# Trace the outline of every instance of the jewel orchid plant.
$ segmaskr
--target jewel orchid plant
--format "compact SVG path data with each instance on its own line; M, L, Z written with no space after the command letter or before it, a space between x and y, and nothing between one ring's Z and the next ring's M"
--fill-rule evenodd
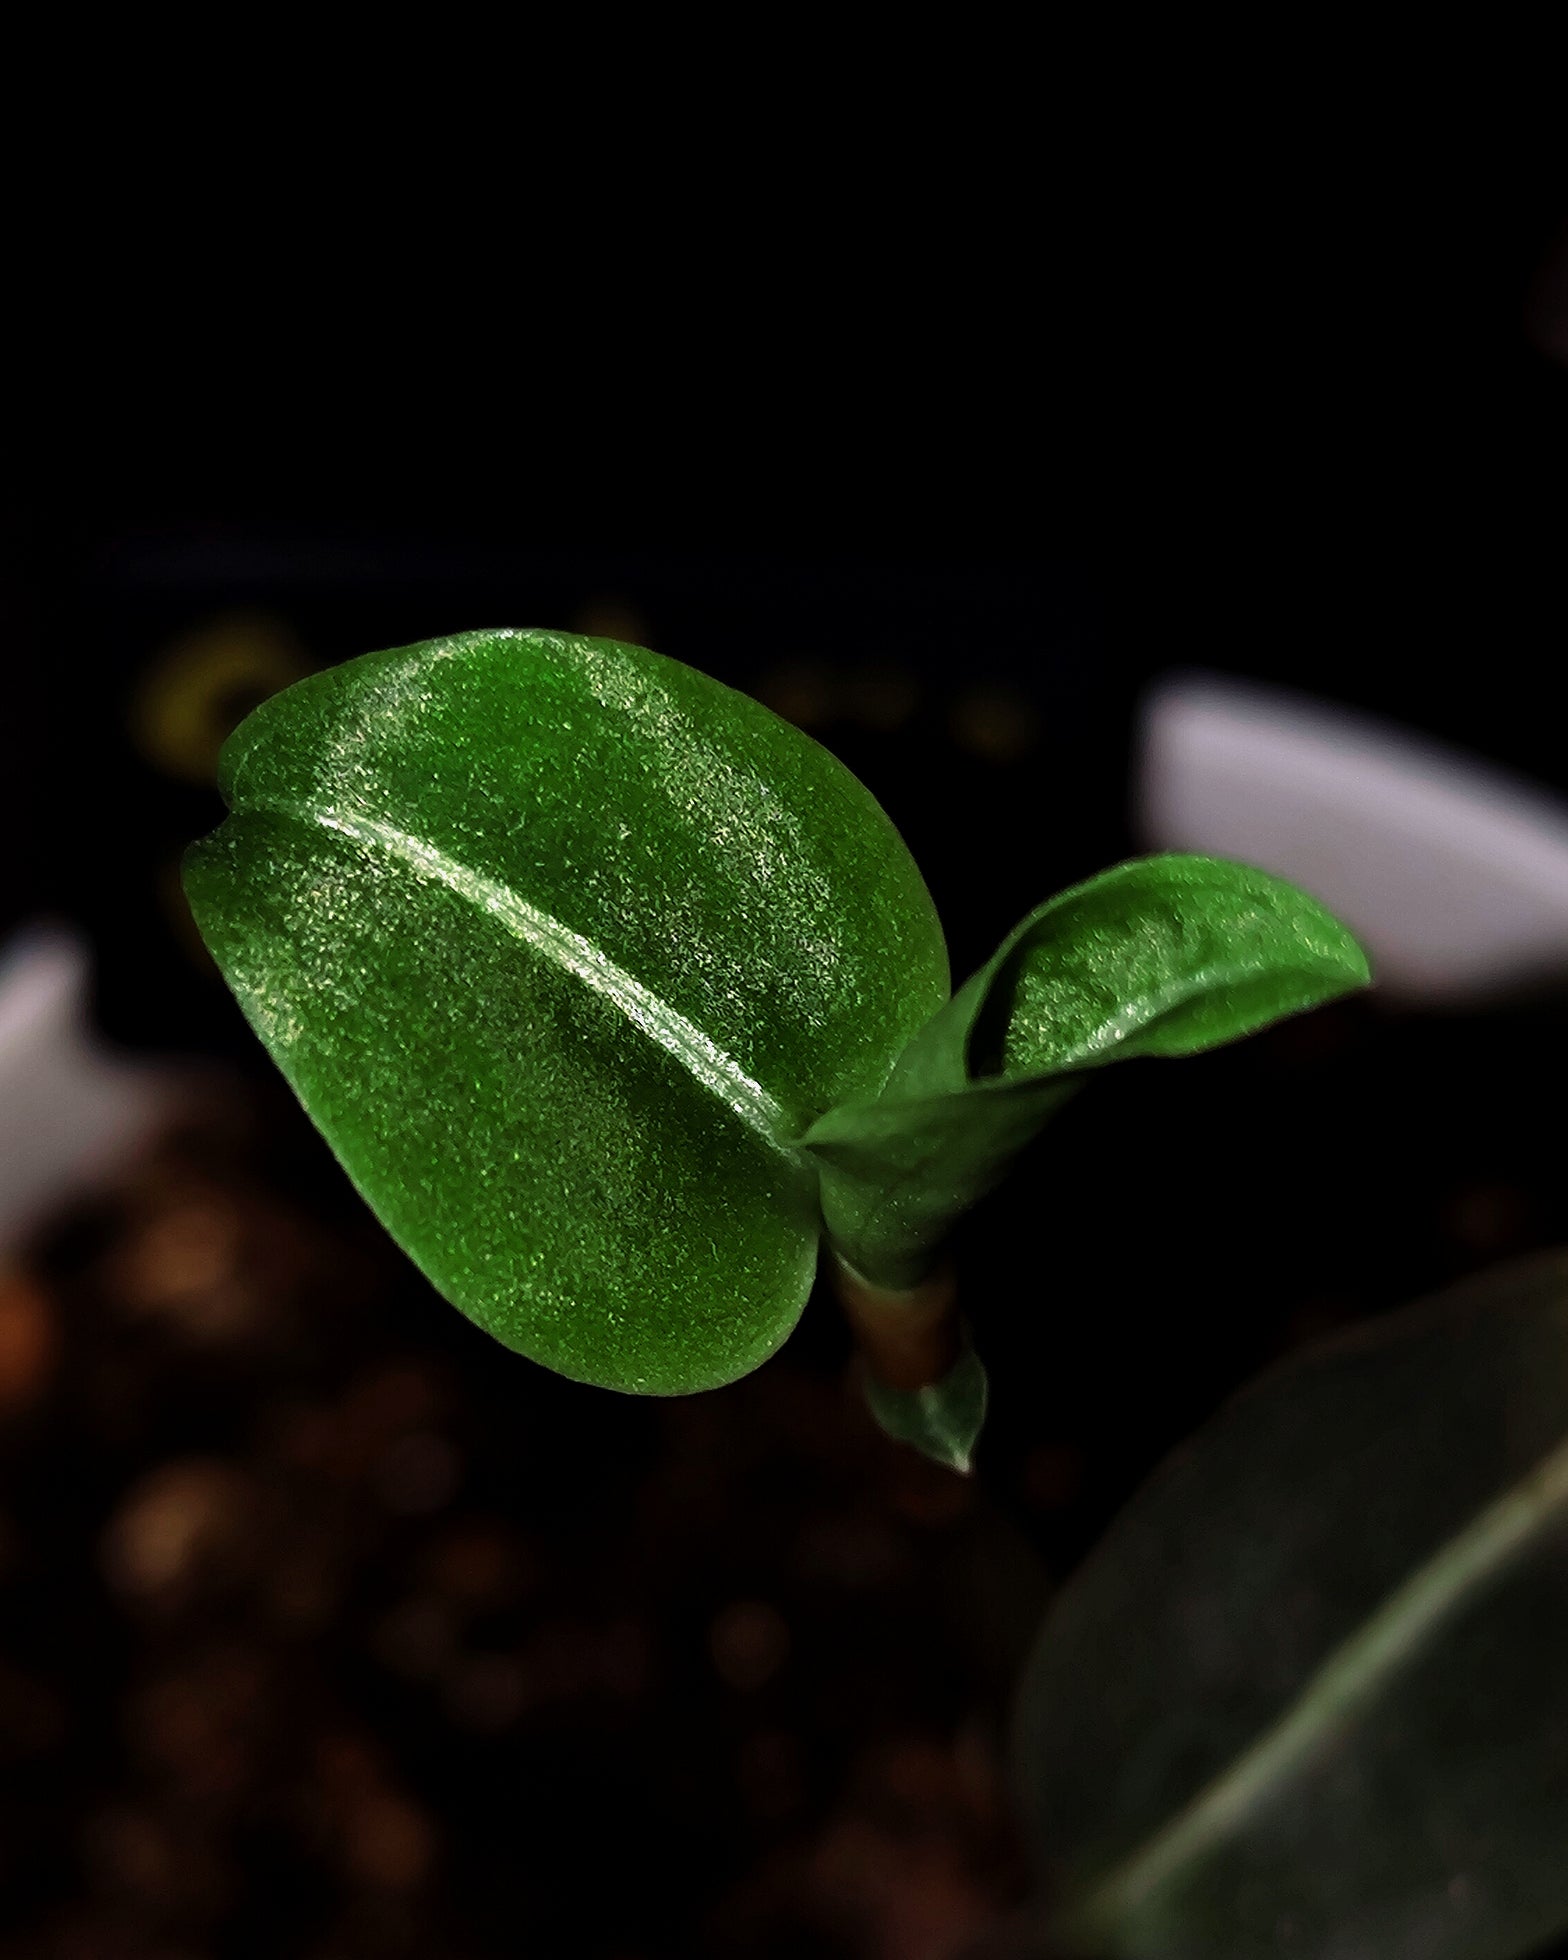
M226 744L219 777L232 814L186 856L186 887L198 925L252 1025L377 1216L442 1294L505 1345L580 1382L662 1396L715 1388L752 1371L781 1345L803 1310L823 1249L866 1359L867 1399L887 1431L964 1470L984 1417L985 1372L963 1336L941 1250L952 1227L1090 1073L1117 1059L1192 1055L1367 983L1366 959L1351 935L1308 895L1253 868L1184 854L1129 861L1037 906L954 994L935 905L903 841L867 789L827 751L757 702L669 658L607 640L540 631L477 631L362 657L298 682L256 709Z

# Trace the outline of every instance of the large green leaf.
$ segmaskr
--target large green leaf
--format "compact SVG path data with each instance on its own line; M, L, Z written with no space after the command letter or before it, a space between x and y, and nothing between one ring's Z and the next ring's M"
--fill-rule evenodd
M1191 1055L1367 983L1367 959L1351 935L1314 900L1290 885L1247 866L1194 856L1168 855L1125 863L1039 906L909 1044L877 1097L829 1110L809 1131L806 1144L821 1165L824 1215L835 1243L852 1268L884 1287L910 1286L920 1280L956 1217L988 1189L1090 1070L1121 1058Z
M753 701L660 656L600 639L498 630L371 655L301 682L258 708L226 747L221 780L234 814L187 858L187 886L197 920L247 1015L374 1210L442 1292L504 1342L573 1377L631 1391L677 1393L729 1381L763 1360L793 1326L811 1284L819 1226L814 1170L795 1146L813 1119L841 1100L874 1095L906 1040L947 997L946 954L929 896L905 848L870 794L824 750Z
M1053 1608L1028 1671L1019 1711L1020 1774L1043 1877L1058 1903L1041 1948L1143 1960L1397 1960L1513 1960L1568 1925L1568 1254L1553 1254L1472 1283L1285 1366L1230 1406L1137 1497Z

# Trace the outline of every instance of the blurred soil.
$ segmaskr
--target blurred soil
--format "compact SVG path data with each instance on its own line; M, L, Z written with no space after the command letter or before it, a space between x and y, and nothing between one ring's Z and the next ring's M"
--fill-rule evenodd
M1023 1867L1007 1820L998 1745L1008 1685L1043 1599L1042 1569L977 1488L883 1441L860 1408L837 1328L828 1324L741 1385L701 1397L643 1403L566 1384L500 1349L433 1298L320 1159L315 1138L282 1096L217 1099L114 1189L62 1219L0 1281L0 1869L4 1960L273 1960L691 1955L945 1960L1019 1894Z

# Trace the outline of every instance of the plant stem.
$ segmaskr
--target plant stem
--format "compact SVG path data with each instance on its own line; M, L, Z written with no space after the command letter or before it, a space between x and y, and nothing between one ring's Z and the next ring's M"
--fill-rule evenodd
M910 1393L937 1384L952 1370L961 1352L960 1326L956 1308L956 1280L951 1262L945 1262L915 1289L893 1291L872 1285L835 1255L832 1260L833 1282L860 1351L872 1373L889 1388Z

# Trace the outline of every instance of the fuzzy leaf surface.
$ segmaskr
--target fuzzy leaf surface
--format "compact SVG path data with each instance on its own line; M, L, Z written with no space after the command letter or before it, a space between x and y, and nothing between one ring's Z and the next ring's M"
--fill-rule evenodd
M267 701L230 738L220 777L233 814L187 856L186 885L198 924L249 1019L372 1208L441 1292L506 1344L572 1377L633 1392L680 1393L729 1381L764 1360L793 1326L811 1284L819 1228L814 1177L797 1140L835 1102L875 1095L900 1049L947 995L946 952L927 890L895 829L863 786L819 746L755 702L675 662L609 640L495 630L370 655L306 680Z

